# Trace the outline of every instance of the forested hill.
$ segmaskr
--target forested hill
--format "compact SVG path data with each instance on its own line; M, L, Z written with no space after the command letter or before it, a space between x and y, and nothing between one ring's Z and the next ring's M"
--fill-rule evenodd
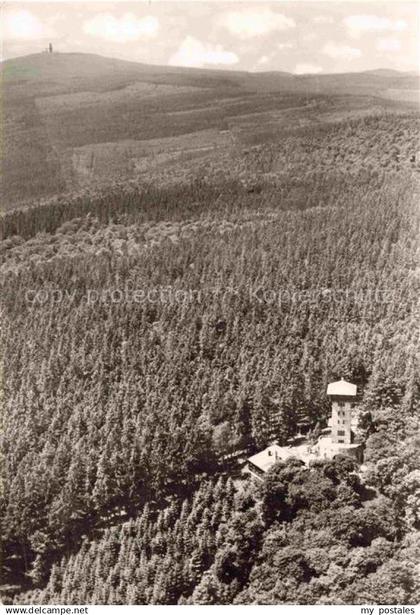
M110 528L96 541L84 541L79 552L53 567L46 589L22 596L22 602L49 604L291 604L417 604L420 590L416 569L420 552L418 531L405 531L412 524L415 505L412 494L416 471L410 472L396 492L389 486L389 474L376 479L378 487L387 494L376 497L361 484L350 460L343 458L330 462L318 462L310 469L306 469L298 462L279 463L270 471L263 485L258 487L246 484L236 489L231 479L203 482L191 500L173 501L156 515L147 505L135 520ZM412 436L401 463L416 466L416 444ZM394 422L387 417L378 429L388 431L388 445L396 435ZM377 455L385 443L382 435L368 451ZM381 471L388 460L382 459L375 469ZM402 466L393 469L401 478Z
M253 73L153 66L106 58L91 54L34 54L2 62L1 66L3 129L1 201L3 209L10 209L34 200L93 187L97 189L114 181L130 179L145 182L157 175L159 182L186 177L197 164L210 169L216 167L221 156L236 156L242 148L271 140L277 142L289 126L310 127L347 118L359 118L386 111L415 109L419 102L419 77L413 74L384 71L330 75L297 76L286 73Z
M145 173L106 187L94 187L90 179L111 164L106 156L78 192L7 212L1 219L0 293L2 305L3 400L2 589L5 603L353 603L414 603L418 601L419 467L418 297L419 213L418 112L408 107L365 107L366 98L315 98L300 115L290 109L296 94L281 99L288 111L242 118L238 141L231 140L232 126L216 131L224 143L201 158L185 154L152 170L132 143L131 154ZM330 414L326 385L341 377L358 384L361 423L357 437L366 444L364 469L360 470L343 458L306 468L295 462L274 467L259 489L241 474L241 461L274 440L284 445L305 418L314 440ZM83 116L64 99L53 100L55 129L70 140L62 151L84 169L83 127L73 120ZM104 149L102 129L93 124L90 140ZM75 91L72 101L89 107L91 99ZM158 157L172 151L168 140L158 142ZM158 114L150 131L168 126ZM184 130L184 114L176 112L178 131ZM62 112L72 119L72 129L61 122ZM228 118L225 106L211 117ZM128 130L123 114L116 130ZM116 148L114 162L126 155Z
M319 89L333 93L360 94L364 89L364 93L375 94L384 93L387 89L414 90L419 88L419 75L412 72L402 72L394 70L373 70L362 72L309 75L296 75L285 72L259 72L255 73L242 71L188 68L152 65L109 58L93 54L79 53L55 53L51 55L43 53L10 59L2 62L2 73L6 87L28 91L28 86L44 94L56 92L60 85L62 92L67 92L80 90L111 89L117 85L122 87L134 81L145 81L164 84L203 86L211 89L215 87L228 86L240 88L244 92L256 92L262 88L266 91L281 91L298 92L304 89L313 92ZM107 84L103 80L111 80Z

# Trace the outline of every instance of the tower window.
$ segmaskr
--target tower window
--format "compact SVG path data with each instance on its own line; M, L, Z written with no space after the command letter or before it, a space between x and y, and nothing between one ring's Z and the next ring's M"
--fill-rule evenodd
M337 433L338 436L343 436L345 435L345 431L343 430L338 430Z

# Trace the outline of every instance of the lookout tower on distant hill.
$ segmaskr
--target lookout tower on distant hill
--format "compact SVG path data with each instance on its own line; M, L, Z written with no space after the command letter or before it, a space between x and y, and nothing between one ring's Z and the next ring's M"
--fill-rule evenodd
M352 412L353 405L357 392L357 386L342 379L339 381L330 383L327 388L327 395L331 398L332 402L331 431L331 441L335 444L351 444L352 440L351 430Z
M49 43L48 49L48 53L53 53L53 48L52 43Z

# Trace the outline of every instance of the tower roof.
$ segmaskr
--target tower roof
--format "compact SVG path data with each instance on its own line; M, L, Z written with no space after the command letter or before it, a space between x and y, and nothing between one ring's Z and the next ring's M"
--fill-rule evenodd
M356 396L357 392L357 386L342 379L341 380L328 384L327 391L327 395L338 396L348 396L352 397Z

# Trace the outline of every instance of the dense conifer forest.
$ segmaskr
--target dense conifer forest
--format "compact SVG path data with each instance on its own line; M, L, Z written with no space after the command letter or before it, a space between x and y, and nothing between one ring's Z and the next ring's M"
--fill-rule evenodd
M251 146L224 168L195 169L195 179L161 186L126 184L54 199L2 215L1 269L3 381L3 491L1 497L4 601L17 603L124 604L416 603L420 597L418 570L420 518L418 315L418 259L419 255L418 164L413 153L420 125L413 112L352 120L288 134L283 141ZM274 465L260 486L241 473L243 459L275 440L282 444L297 433L299 421L306 420L314 439L330 414L326 384L342 376L358 385L361 418L357 437L366 444L363 470L344 457L303 466L296 459Z

